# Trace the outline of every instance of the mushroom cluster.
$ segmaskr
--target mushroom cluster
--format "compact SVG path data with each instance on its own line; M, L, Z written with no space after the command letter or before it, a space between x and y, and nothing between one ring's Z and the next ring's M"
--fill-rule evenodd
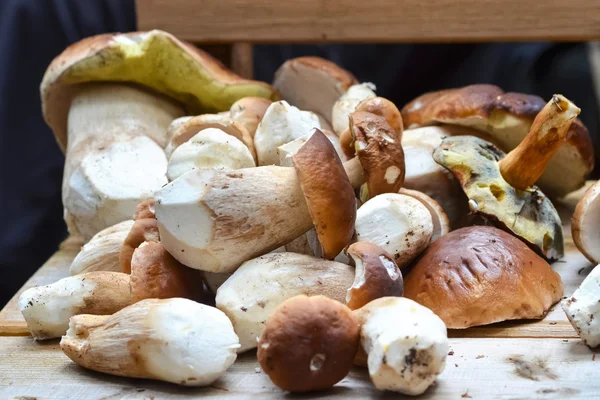
M545 105L537 97L508 93L487 84L423 95L402 108L377 95L375 85L360 82L349 72L317 56L287 60L276 73L273 85L240 79L208 55L164 32L154 31L92 37L70 47L50 65L41 86L44 114L66 154L63 200L69 231L86 242L71 265L71 276L47 286L31 288L22 294L18 303L34 339L60 338L63 352L80 366L109 374L161 380L182 385L208 385L225 373L240 353L256 348L259 365L278 388L294 392L325 390L340 382L355 365L365 367L375 388L416 396L426 391L444 370L448 346L447 331L509 320L542 318L563 296L562 280L547 262L563 256L562 224L550 197L576 189L591 169L587 130L576 118L580 110L564 96L556 95ZM591 347L600 342L597 325L589 316L598 314L598 268L563 306L574 326ZM591 188L574 214L573 238L584 254L598 263L596 188ZM546 179L561 164L568 164L559 180Z

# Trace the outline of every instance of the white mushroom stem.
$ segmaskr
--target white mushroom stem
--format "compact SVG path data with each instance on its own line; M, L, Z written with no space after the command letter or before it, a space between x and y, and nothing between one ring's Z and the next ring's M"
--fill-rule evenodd
M572 296L564 299L561 303L563 309L570 322L586 345L592 348L596 347L600 345L600 266L596 266L584 280L578 289L574 292Z
M232 272L244 261L266 253L289 242L309 230L313 225L295 169L287 167L267 166L229 171L214 169L199 169L191 171L165 186L155 195L155 206L161 240L165 248L180 262L190 267L210 272ZM358 186L364 182L364 174L358 160L353 159L344 164L352 184Z
M65 164L62 195L68 229L72 235L80 236L87 240L100 230L130 218L140 200L153 196L154 192L167 182L165 177L167 161L162 148L167 142L167 127L172 120L183 113L182 109L160 95L147 92L141 89L125 85L101 84L87 84L74 98L68 115L68 145Z

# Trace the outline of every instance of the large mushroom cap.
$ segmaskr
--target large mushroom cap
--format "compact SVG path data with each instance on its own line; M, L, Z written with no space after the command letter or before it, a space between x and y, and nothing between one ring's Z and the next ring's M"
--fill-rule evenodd
M45 74L40 87L44 117L54 132L61 148L65 149L67 141L67 117L71 100L77 90L77 84L96 81L113 81L137 83L148 87L184 103L192 114L204 112L227 110L236 100L249 96L276 98L277 94L273 88L265 83L243 79L227 69L219 62L204 52L185 42L180 41L171 34L158 30L147 32L134 32L122 34L103 34L84 39L70 46L52 61Z
M572 217L572 235L574 242L577 247L592 263L600 263L600 196L600 183L597 182L587 190L584 195L578 203Z
M435 161L450 170L460 182L469 200L470 209L485 216L502 228L506 228L533 246L548 259L556 259L562 257L564 248L561 220L551 201L535 186L525 190L517 190L504 179L500 171L498 162L506 155L490 143L472 136L446 137L433 154Z
M518 93L505 93L498 87L491 85L473 85L460 88L427 93L411 101L401 111L405 126L410 128L436 124L447 124L468 126L489 133L499 144L502 149L507 152L515 148L527 135L536 116L544 107L546 103L543 99L537 96ZM548 165L538 184L549 195L562 196L582 186L587 175L592 171L594 163L593 146L587 129L578 118L571 126L566 144L556 153Z
M491 227L473 226L454 231L440 238L428 247L410 273L405 277L404 296L413 300L429 308L443 319L448 328L464 328L515 319L541 319L553 304L561 299L563 292L563 285L559 275L553 271L549 264L535 253L521 241L501 230Z

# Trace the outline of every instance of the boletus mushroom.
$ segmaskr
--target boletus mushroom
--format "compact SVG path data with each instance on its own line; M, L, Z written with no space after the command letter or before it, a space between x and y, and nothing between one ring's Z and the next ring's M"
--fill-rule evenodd
M339 302L320 295L312 297L300 295L284 301L267 320L258 344L257 358L261 367L275 385L284 390L294 392L304 392L328 389L344 378L353 366L353 360L359 344L359 324L349 309Z
M421 126L441 124L446 125L459 125L472 128L488 133L503 151L509 152L518 147L531 130L534 120L546 104L544 100L537 96L518 93L506 93L497 86L489 85L471 85L466 87L427 93L413 100L401 109L405 126L410 129ZM593 145L587 129L578 119L574 119L563 141L564 145L552 155L537 184L547 195L560 197L583 186L586 176L592 171L594 163Z
M507 155L490 143L474 137L467 136L446 138L434 152L433 157L437 162L450 170L460 182L469 200L469 206L471 210L489 219L500 227L507 229L533 246L533 248L548 259L557 259L563 256L564 246L561 220L551 201L534 185L543 172L550 159L567 139L570 125L581 110L563 96L556 95L540 112L531 126L531 131L521 144Z
M245 80L225 69L223 65L205 53L165 32L155 31L97 35L73 44L52 61L45 74L40 87L44 118L53 131L60 146L66 153L62 195L67 225L70 233L86 240L101 230L131 217L138 202L149 197L166 182L165 174L167 163L163 148L167 143L166 131L170 122L187 111L191 114L214 111L228 110L235 101L248 96L271 98L277 97L275 90L265 83Z
M563 285L560 277L547 262L528 247L524 242L505 232L493 227L473 226L455 230L440 238L428 247L404 279L404 296L424 305L440 316L448 328L459 329L517 319L540 319L544 317L551 306L560 300L563 294Z
M585 344L591 348L596 347L600 345L600 267L596 266L584 280L576 291L569 297L562 300L561 305L567 317L574 328Z
M596 264L600 263L600 202L600 184L596 181L585 193L577 204L571 220L572 237L576 246L588 260Z

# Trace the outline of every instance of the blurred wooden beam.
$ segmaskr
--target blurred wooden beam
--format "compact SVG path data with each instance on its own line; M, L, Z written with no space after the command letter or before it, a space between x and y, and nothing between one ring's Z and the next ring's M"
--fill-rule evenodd
M233 43L231 50L231 67L232 71L236 73L240 76L247 79L253 79L253 51L251 43L243 42Z

